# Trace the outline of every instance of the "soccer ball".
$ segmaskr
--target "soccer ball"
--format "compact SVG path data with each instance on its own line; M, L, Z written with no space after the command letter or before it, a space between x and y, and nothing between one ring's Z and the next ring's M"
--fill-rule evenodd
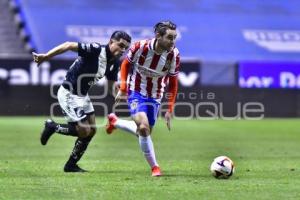
M222 179L227 179L231 176L232 176L235 170L234 164L232 160L229 157L225 156L219 156L214 159L210 167L210 170L212 174L215 178Z

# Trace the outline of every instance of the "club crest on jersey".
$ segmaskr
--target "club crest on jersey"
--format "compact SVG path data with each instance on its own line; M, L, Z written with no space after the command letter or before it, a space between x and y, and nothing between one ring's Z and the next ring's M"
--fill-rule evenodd
M131 110L135 110L136 109L138 105L138 101L135 101L131 102L130 106Z

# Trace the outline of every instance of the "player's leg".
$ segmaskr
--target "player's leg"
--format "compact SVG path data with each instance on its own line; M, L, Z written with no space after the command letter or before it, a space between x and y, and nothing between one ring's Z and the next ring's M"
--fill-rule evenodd
M139 100L139 102L135 110L131 110L132 115L133 119L137 125L137 132L139 135L139 141L140 147L146 159L152 170L152 176L160 176L161 174L159 166L157 162L153 143L151 136L151 131L156 121L159 107L160 104L155 101L156 100L150 99L141 99L143 100Z
M117 128L125 131L125 132L135 136L138 136L137 132L137 128L136 123L132 120L126 120L118 118L115 113L110 113L107 118L108 118L108 121L106 127L106 133L109 134L110 134Z
M61 108L69 124L58 124L51 120L48 120L45 125L45 128L41 136L41 142L44 146L50 137L56 132L63 135L69 135L78 137L75 143L73 150L69 159L65 165L64 170L66 172L82 172L86 171L82 169L76 164L80 159L84 153L88 145L96 131L95 128L95 120L94 109L92 104L88 96L82 97L74 95L67 90L62 86L58 89L58 100ZM90 123L92 123L92 127Z
M152 99L150 99L147 106L147 116L150 127L150 133L152 133L153 128L157 119L159 111L160 103L159 103ZM161 176L162 174L159 166L158 164L152 167L152 176ZM153 152L154 158L156 159L154 148L154 146L152 142Z
M77 137L78 135L77 129L76 126L78 119L77 115L79 114L80 110L77 109L75 104L74 106L74 104L72 96L76 96L74 95L73 95L67 90L61 86L59 89L57 94L59 103L63 113L67 119L68 123L66 124L57 123L51 119L49 119L45 122L44 129L42 132L40 139L42 145L46 145L49 139L54 133L58 133L58 134ZM77 110L73 110L76 108Z
M63 135L78 137L78 133L76 129L76 123L68 122L67 124L63 124L57 123L50 119L49 119L45 121L45 124L43 132L42 132L40 140L42 145L46 145L50 137L55 133L57 133Z
M139 136L137 132L137 128L138 128L136 124L133 120L126 120L118 118L115 113L112 113L108 115L108 122L106 126L106 130L107 134L111 134L116 128L120 129L127 133L128 133L137 137ZM141 94L134 92L129 92L128 102L128 106L130 110L131 116L135 115L138 111L138 105L140 105L144 102L145 96L144 98Z
M87 115L87 119L82 121L77 124L77 129L80 136L78 138L75 142L73 149L69 158L65 165L64 170L66 172L83 172L86 170L81 169L77 164L85 152L89 144L96 132L95 125L95 116L96 115L92 114L91 115Z
M151 136L151 127L150 127L147 115L145 112L137 112L133 117L133 118L136 123L138 128L139 140L139 144L144 156L152 170L152 176L160 176L161 174L159 166L157 162L154 147Z
M84 103L83 110L86 116L84 119L77 123L76 127L78 134L78 138L75 142L74 147L70 156L69 159L65 165L64 170L66 172L82 172L86 171L84 170L79 167L78 167L77 163L81 158L85 152L89 144L96 132L96 126L94 110L93 106L88 96L84 99Z
M116 128L120 129L135 136L138 136L137 131L137 127L136 123L132 120L126 120L118 118L114 113L112 113L108 115L108 122L106 126L106 130L107 134L111 134ZM128 104L131 114L132 115L136 113L137 111L137 105L141 102L143 98L140 94L133 92L132 91L128 98Z

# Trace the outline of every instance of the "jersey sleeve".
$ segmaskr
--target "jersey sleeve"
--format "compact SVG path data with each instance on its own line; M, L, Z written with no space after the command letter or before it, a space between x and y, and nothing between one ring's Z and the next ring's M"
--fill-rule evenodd
M127 78L129 73L130 65L130 61L129 63L128 59L124 59L121 65L121 76L120 91L125 92L127 91Z
M168 101L168 110L171 114L173 112L174 108L174 106L176 99L178 88L178 81L177 76L170 76L169 79L169 84L168 91L170 95L169 94Z
M98 56L100 54L101 50L101 45L98 43L80 43L79 41L78 46L78 55L82 57Z
M171 76L177 76L179 72L180 62L180 55L178 50L176 48L174 51L174 56L172 60L170 69L168 75Z
M135 61L137 58L137 52L140 48L140 43L142 42L138 41L140 42L137 42L131 45L131 46L128 52L126 57L129 62L131 63L135 62Z
M107 80L116 81L118 80L118 74L120 67L120 61L117 61L113 64L112 69L106 76L106 78Z

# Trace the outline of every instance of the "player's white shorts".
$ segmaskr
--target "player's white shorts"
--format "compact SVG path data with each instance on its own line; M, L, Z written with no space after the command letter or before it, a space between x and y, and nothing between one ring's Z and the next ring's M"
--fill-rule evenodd
M90 99L88 95L82 97L77 95L72 94L69 90L65 89L62 85L60 87L57 94L59 104L62 109L63 113L65 114L65 118L70 122L77 122L83 119L88 115L86 114L92 113L94 112L94 108Z

